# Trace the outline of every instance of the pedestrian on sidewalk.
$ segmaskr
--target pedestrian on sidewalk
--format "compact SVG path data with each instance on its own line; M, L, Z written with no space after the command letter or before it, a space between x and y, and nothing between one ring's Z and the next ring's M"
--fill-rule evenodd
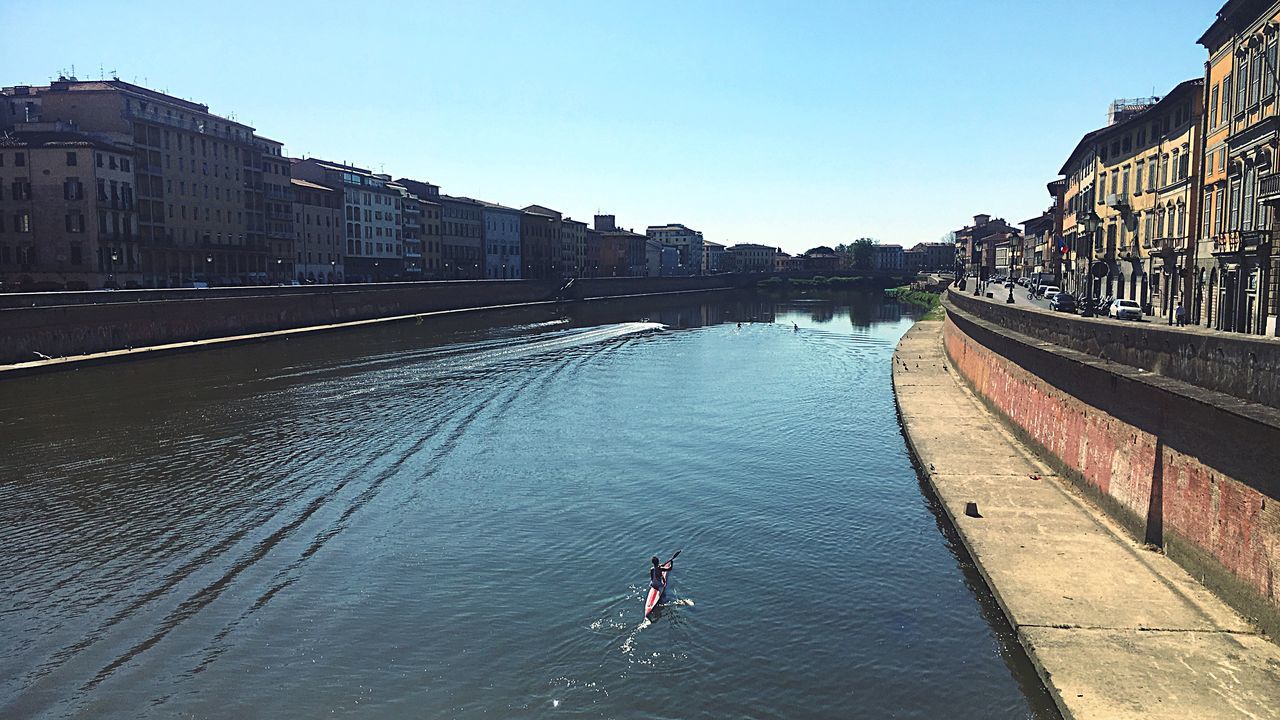
M1176 325L1180 327L1185 326L1185 311L1182 304L1178 304L1175 308L1174 312Z

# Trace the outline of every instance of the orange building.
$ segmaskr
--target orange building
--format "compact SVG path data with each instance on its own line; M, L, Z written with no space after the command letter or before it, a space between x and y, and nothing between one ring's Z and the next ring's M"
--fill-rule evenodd
M1198 41L1209 52L1205 73L1207 104L1203 158L1203 212L1195 278L1197 301L1193 321L1222 330L1269 335L1277 335L1277 302L1280 298L1280 268L1273 247L1274 210L1280 203L1280 176L1275 159L1280 142L1280 120L1277 116L1277 46L1280 41L1280 2L1231 0L1222 6L1212 24Z

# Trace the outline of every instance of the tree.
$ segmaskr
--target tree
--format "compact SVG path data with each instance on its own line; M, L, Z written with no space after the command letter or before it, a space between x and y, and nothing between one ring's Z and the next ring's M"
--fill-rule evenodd
M837 251L827 246L817 246L819 247L812 248L804 253L805 256L810 256L820 254L830 255L831 254L837 254Z
M862 238L855 240L852 244L852 249L853 263L855 268L863 270L868 270L872 268L876 242L869 238Z

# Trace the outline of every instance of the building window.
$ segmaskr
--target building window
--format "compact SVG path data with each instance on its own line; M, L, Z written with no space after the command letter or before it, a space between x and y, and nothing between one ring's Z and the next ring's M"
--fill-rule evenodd
M14 232L19 233L30 233L30 218L29 211L21 210L14 214Z
M1260 99L1261 76L1263 75L1262 69L1263 53L1257 50L1252 53L1251 62L1250 74L1249 105L1251 106L1257 103Z
M1226 123L1229 121L1231 114L1230 107L1230 103L1233 96L1232 91L1233 77L1229 72L1223 79L1222 83L1221 102L1221 122Z
M1275 77L1277 57L1277 41L1274 36L1266 47L1266 60L1265 67L1269 70L1263 73L1264 78L1263 85L1263 98L1270 98L1275 92Z
M1251 166L1246 171L1242 188L1242 214L1241 218L1242 222L1241 227L1242 230L1252 230L1255 211L1253 203L1254 193L1254 187L1256 179L1256 167Z
M1235 82L1236 91L1234 112L1238 114L1244 111L1247 105L1247 92L1249 84L1248 79L1248 61L1246 56L1242 54L1236 57Z
M77 166L77 152L71 151L66 153L66 166Z
M1230 231L1238 230L1240 226L1240 195L1241 183L1239 179L1235 179L1230 185L1229 208L1229 215L1227 223L1227 230Z
M21 152L16 152L14 156L14 167L21 167L25 166L25 153Z

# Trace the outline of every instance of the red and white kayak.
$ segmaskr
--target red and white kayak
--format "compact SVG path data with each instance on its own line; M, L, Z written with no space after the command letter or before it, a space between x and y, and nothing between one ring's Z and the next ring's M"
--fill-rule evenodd
M652 611L660 601L664 594L667 581L667 576L673 566L674 557L660 566L662 587L658 588L650 587L646 600L644 616L647 619Z

